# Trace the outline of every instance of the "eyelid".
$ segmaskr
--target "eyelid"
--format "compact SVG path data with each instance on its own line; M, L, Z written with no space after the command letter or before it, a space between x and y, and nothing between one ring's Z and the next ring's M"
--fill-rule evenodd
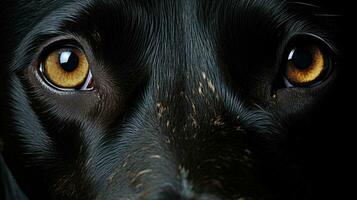
M89 70L87 77L85 81L81 87L77 89L67 88L61 88L57 86L52 83L46 78L44 76L44 67L42 63L41 62L39 69L40 73L41 72L40 76L43 81L50 86L55 89L61 91L91 91L95 88L92 86L93 87L89 87L93 78L93 76L91 70Z
M320 42L318 43L322 44L325 49L323 50L327 50L331 52L328 53L331 53L335 55L338 54L339 51L338 50L334 44L323 37L313 33L299 32L295 34L289 39L289 41L293 40L298 37L304 38L305 37L311 39L309 40L314 40Z
M39 56L38 60L40 60L44 58L50 54L52 52L58 49L60 49L73 48L78 49L85 53L84 49L82 47L76 40L70 39L66 39L62 40L58 40L46 45L47 46L43 47Z

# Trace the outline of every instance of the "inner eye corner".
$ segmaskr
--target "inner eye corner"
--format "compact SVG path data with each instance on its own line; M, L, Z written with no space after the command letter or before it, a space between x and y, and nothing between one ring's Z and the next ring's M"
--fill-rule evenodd
M39 58L39 62L38 71L43 79L45 84L59 91L90 91L94 89L93 82L93 76L92 71L85 52L81 46L75 42L71 40L65 41L57 41L47 47L43 49L42 54Z

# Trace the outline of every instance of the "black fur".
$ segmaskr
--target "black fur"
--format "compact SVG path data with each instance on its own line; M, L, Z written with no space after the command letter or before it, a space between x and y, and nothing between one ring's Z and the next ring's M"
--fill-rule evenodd
M342 198L339 188L340 164L344 162L342 146L348 121L343 113L348 107L347 88L351 87L347 74L351 72L343 56L345 51L342 1L339 5L316 1L295 2L280 0L90 0L86 1L56 0L11 1L2 0L0 4L1 17L0 21L1 109L2 116L1 125L2 156L1 161L1 199L145 199L155 200L170 199L204 200L209 199L287 199L291 200ZM86 53L94 76L94 90L63 93L49 88L37 78L39 62L46 50L66 41L74 42L82 47ZM305 88L288 88L283 85L281 74L287 47L295 37L312 37L321 38L333 61L333 71L329 77L317 86ZM337 127L341 132L330 132Z

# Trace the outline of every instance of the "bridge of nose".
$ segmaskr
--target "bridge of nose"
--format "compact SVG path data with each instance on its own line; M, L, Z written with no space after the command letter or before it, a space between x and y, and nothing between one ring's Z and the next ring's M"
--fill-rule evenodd
M154 105L159 119L164 120L164 124L168 127L171 125L190 124L194 127L197 127L199 122L195 117L202 116L208 116L209 112L214 111L222 102L221 96L224 83L217 59L217 51L214 41L215 33L208 30L199 14L201 9L196 1L186 0L175 1L171 6L173 10L167 11L162 11L159 17L155 18L161 25L157 32L156 50L152 52L151 73L150 81L149 83ZM169 118L176 119L177 122L171 122Z
M113 198L118 192L123 197L129 197L142 199L153 198L163 195L179 196L188 199L196 194L196 199L215 199L213 195L197 195L199 189L205 188L204 184L212 186L217 191L223 187L222 182L228 172L224 172L224 165L237 160L245 154L246 158L242 171L250 171L250 152L243 143L225 147L222 145L245 139L243 135L221 139L218 134L224 134L232 130L240 132L238 124L235 128L234 120L228 122L230 115L225 107L226 97L227 92L224 88L224 81L215 55L216 49L204 26L200 23L195 1L175 1L176 6L170 11L163 11L157 19L161 25L157 31L157 39L155 49L151 54L152 58L149 64L152 68L146 91L140 106L130 121L122 136L126 149L122 154L119 170L115 170L108 178L109 182L114 188Z

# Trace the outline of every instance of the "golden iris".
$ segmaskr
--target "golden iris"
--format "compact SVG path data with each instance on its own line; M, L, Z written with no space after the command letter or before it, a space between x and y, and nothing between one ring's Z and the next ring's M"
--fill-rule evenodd
M63 48L54 51L47 56L42 64L43 66L43 70L44 74L48 80L54 85L61 88L72 89L80 87L84 84L87 78L89 71L89 65L86 57L84 53L80 49L74 48Z
M296 85L304 85L311 84L319 80L322 75L325 71L325 60L324 55L320 48L316 46L306 46L302 47L295 48L289 53L286 71L286 77L291 84Z

